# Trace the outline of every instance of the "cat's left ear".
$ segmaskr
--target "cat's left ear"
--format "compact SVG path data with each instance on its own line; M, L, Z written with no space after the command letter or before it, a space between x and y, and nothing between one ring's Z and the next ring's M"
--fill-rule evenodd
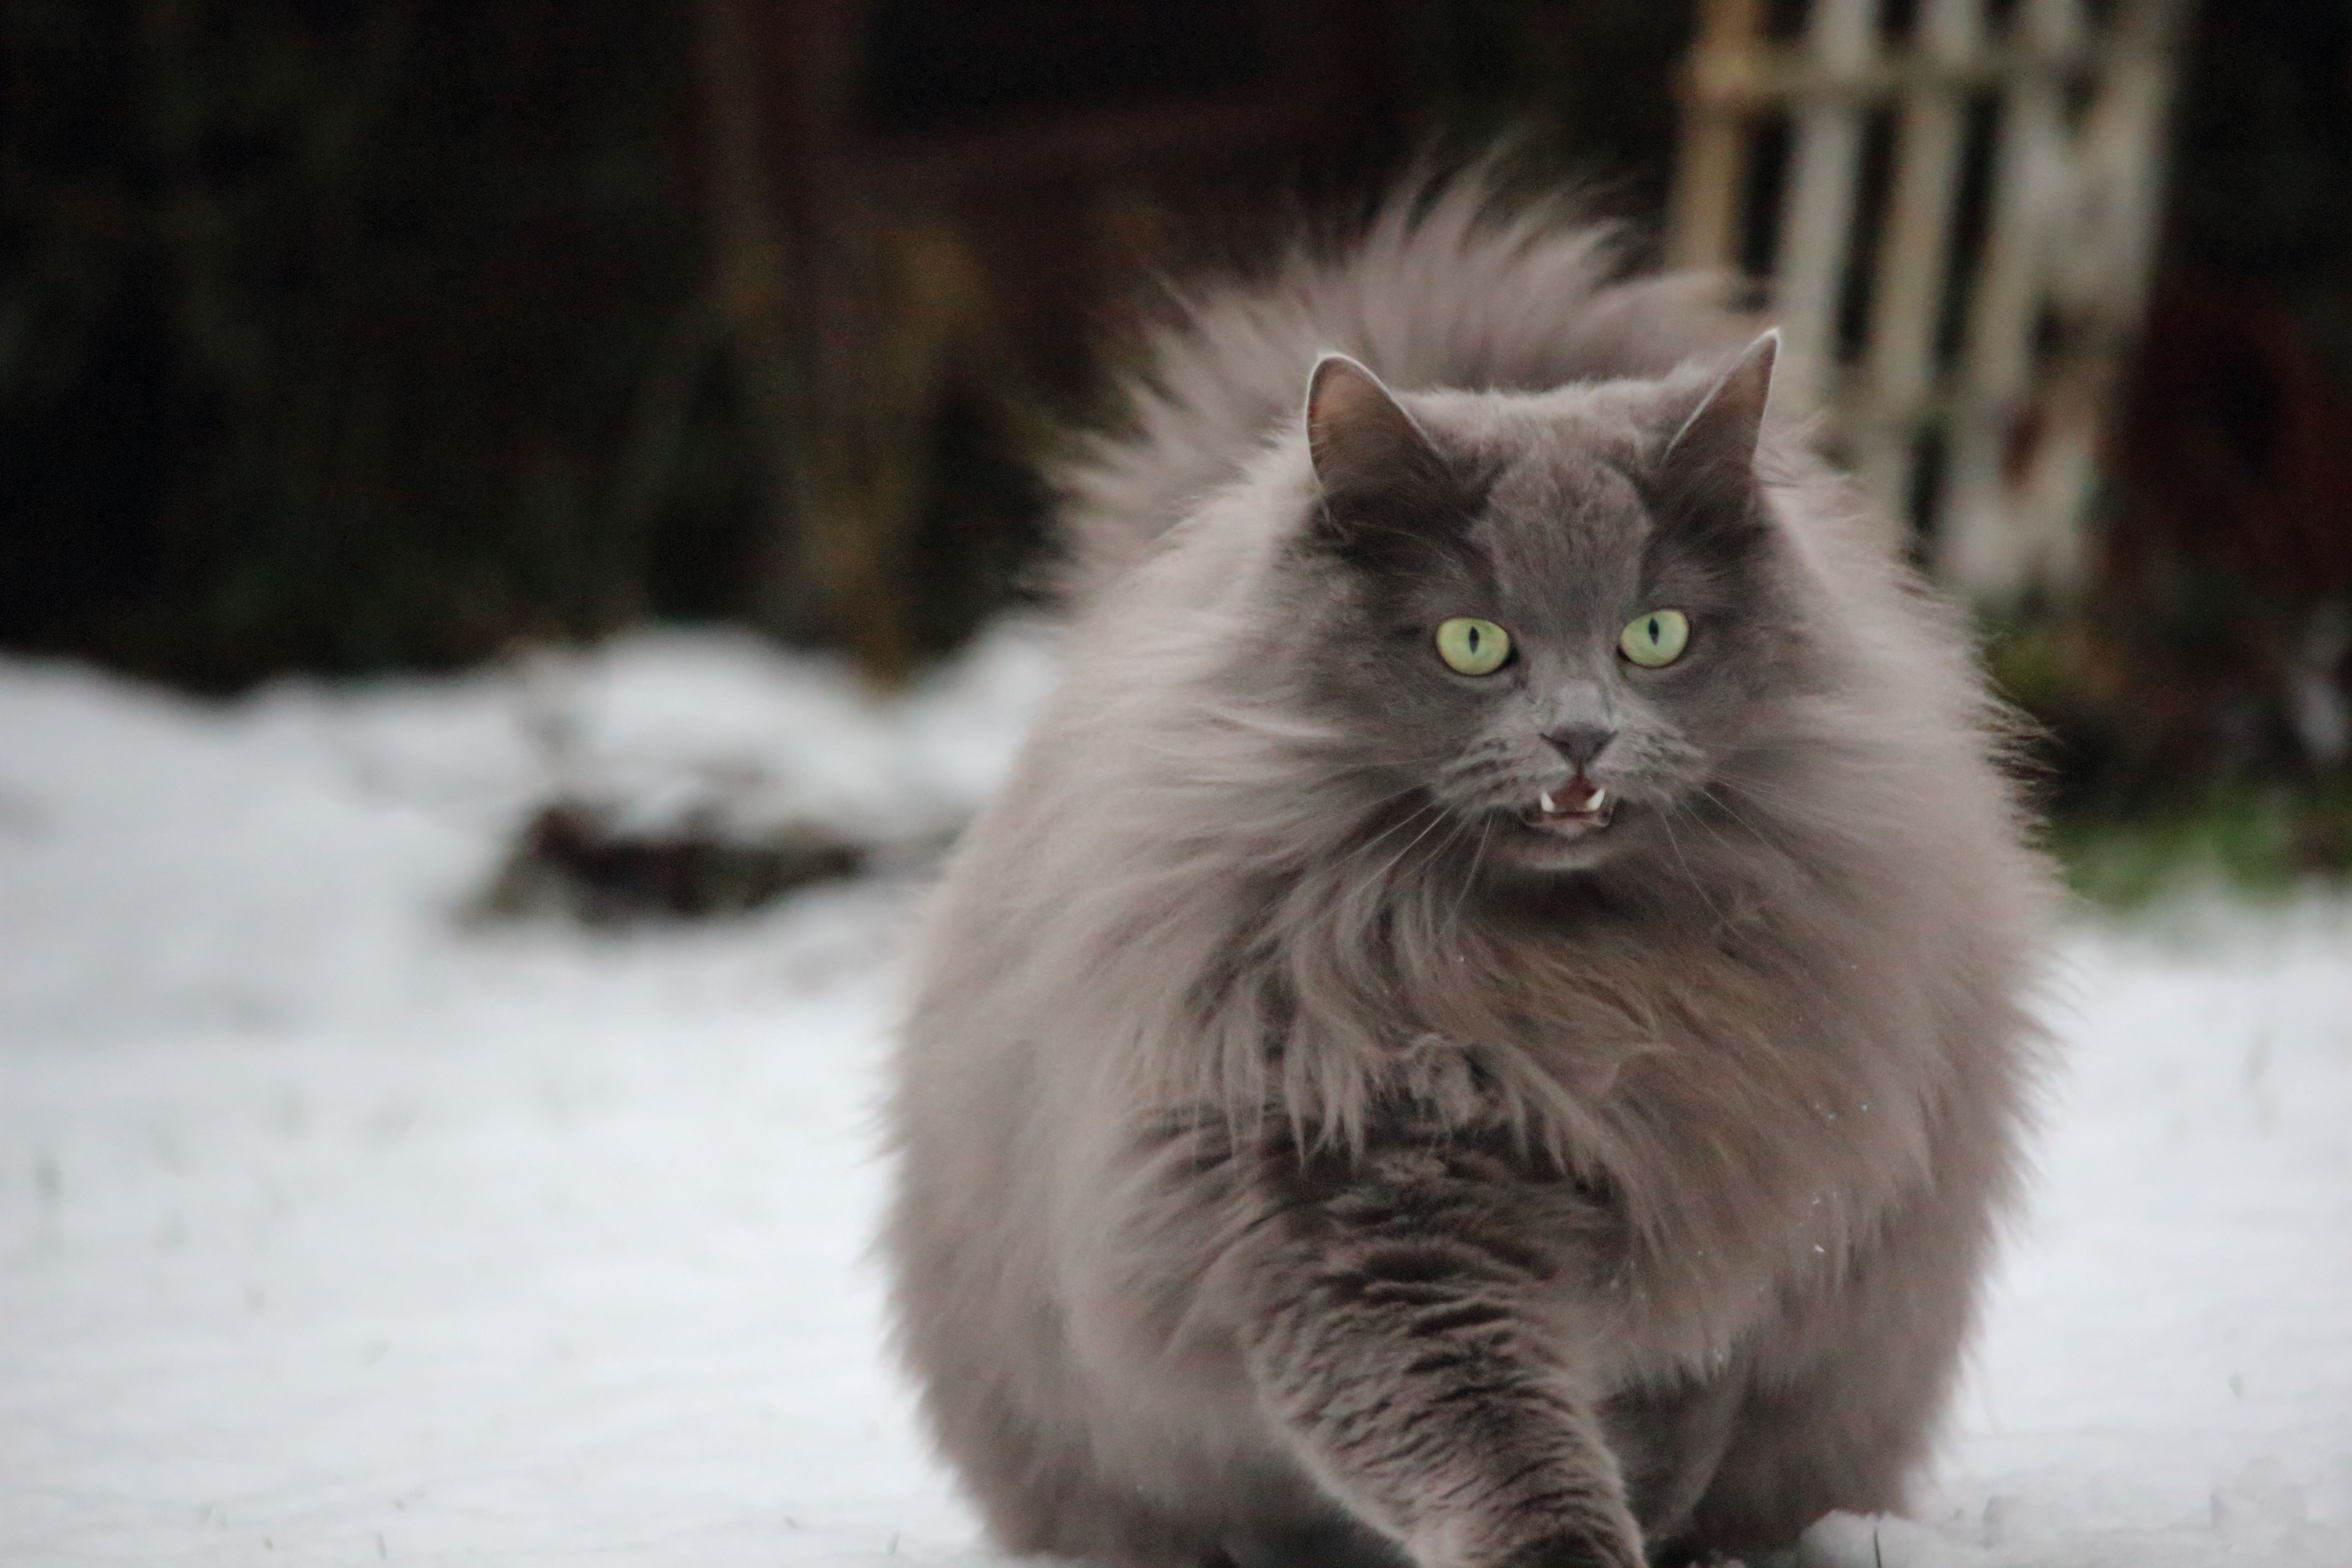
M1691 411L1666 445L1659 464L1662 473L1727 498L1753 492L1755 459L1781 337L1777 327L1758 337Z

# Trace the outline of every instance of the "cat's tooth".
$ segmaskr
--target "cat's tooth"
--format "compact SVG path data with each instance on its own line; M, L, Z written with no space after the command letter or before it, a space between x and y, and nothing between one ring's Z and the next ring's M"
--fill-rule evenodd
M1585 808L1590 811L1599 811L1606 802L1607 796L1605 788L1595 788Z
M1542 812L1547 815L1556 815L1557 811L1552 795L1549 791L1539 793L1539 803Z

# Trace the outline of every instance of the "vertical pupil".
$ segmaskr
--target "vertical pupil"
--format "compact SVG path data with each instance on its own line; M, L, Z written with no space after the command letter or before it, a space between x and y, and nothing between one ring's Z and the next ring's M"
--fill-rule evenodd
M1651 617L1646 624L1646 634L1650 641L1654 644L1660 640L1660 633L1659 621L1654 617Z
M1466 629L1465 639L1467 651L1474 657L1478 653L1481 637L1480 630L1474 625Z

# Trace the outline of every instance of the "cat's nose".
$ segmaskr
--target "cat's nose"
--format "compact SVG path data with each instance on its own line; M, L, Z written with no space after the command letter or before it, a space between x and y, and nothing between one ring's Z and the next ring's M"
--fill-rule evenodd
M1597 726L1573 725L1550 731L1543 737L1580 772L1591 765L1613 739L1615 731Z

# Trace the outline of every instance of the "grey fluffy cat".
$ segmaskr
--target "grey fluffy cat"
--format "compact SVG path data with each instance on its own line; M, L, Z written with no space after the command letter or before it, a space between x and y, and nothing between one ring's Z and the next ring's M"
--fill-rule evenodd
M1882 522L1765 409L1775 346L1696 279L1614 279L1607 236L1558 213L1507 214L1474 182L1393 205L1354 248L1204 295L1153 340L1128 433L1090 445L1063 474L1081 589L1066 681L1005 793L959 849L921 959L891 1110L900 1169L888 1233L898 1331L933 1427L1003 1548L1120 1565L1512 1568L1669 1562L1783 1546L1824 1510L1895 1509L1949 1389L2004 1198L2039 1038L2024 1003L2054 897L1996 760L2000 727L1950 616L1893 560Z

